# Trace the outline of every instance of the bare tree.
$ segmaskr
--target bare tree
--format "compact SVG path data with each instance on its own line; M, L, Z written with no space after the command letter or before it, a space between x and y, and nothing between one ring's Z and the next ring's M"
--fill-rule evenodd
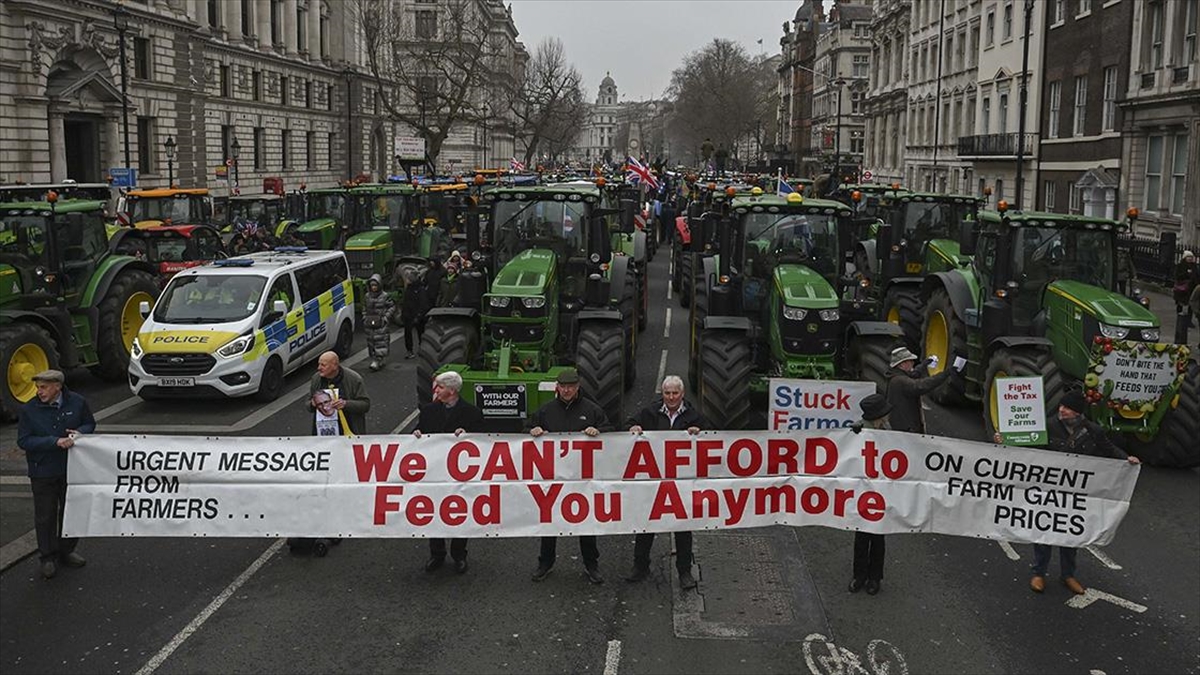
M577 69L567 62L562 40L548 36L540 42L529 62L520 88L512 99L511 108L518 125L518 136L525 142L526 148L524 162L529 166L541 147L554 157L569 146L586 119L587 111L582 88L582 79Z
M500 54L491 39L492 23L480 0L444 0L426 9L419 5L417 11L408 11L407 3L396 0L355 0L357 19L370 72L381 92L380 101L390 119L407 125L425 140L429 162L435 164L444 143L456 126L483 122L483 103L488 100L487 85L491 82Z
M769 111L775 85L771 71L760 61L752 60L741 46L729 40L715 39L702 49L687 56L680 67L673 72L668 94L673 98L674 113L666 131L677 147L698 148L706 137L716 144L731 148L737 140L754 134L759 120L769 119L764 111Z

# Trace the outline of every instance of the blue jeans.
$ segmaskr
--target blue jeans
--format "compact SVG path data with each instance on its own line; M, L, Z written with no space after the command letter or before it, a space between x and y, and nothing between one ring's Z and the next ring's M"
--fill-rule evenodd
M1031 569L1035 575L1046 576L1052 554L1052 545L1034 544L1034 563ZM1059 547L1060 557L1060 572L1063 579L1075 576L1076 568L1076 560L1077 548Z

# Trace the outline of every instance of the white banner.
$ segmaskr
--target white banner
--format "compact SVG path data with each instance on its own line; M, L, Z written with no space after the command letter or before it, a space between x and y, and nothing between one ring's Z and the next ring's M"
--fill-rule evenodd
M693 437L682 432L616 433L591 438L578 434L548 435L538 439L519 435L258 438L81 435L71 452L64 536L174 536L513 537L813 525L881 533L924 532L1072 546L1109 542L1127 510L1140 468L1124 462L887 431L834 430L827 433L705 432Z
M773 378L769 380L768 398L770 402L768 424L770 430L823 430L850 426L862 417L861 400L876 392L876 384L869 382L851 381L785 379Z

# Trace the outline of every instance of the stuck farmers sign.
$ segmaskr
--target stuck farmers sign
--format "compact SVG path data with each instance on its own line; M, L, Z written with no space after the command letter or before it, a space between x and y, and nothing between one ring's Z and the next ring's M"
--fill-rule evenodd
M800 380L796 379L771 379L769 385L769 401L768 428L772 430L816 430L848 427L861 418L862 412L860 406L862 399L875 392L875 384L868 382Z

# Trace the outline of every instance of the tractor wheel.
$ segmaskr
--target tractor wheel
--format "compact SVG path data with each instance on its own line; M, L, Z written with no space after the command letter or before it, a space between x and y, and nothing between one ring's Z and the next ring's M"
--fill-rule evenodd
M682 259L683 253L681 245L677 244L672 244L671 269L671 289L678 294L681 290L680 281L682 265Z
M1200 466L1200 444L1196 443L1200 435L1200 366L1192 363L1178 392L1175 408L1166 413L1160 425L1158 435L1147 442L1135 442L1130 452L1147 464L1164 467L1185 468Z
M0 398L2 417L8 419L16 419L20 407L36 395L36 387L32 381L33 376L46 369L59 369L59 356L52 335L45 329L35 324L20 321L6 328L0 340L0 363L5 364L6 382Z
M688 377L690 386L697 392L700 387L700 335L704 321L707 316L708 300L708 291L706 281L704 284L693 286L691 309L689 316L689 366Z
M852 339L848 353L848 367L851 377L856 380L873 382L876 386L876 393L886 394L890 352L895 342L894 338L887 336L857 336Z
M920 294L917 288L896 285L888 290L883 303L883 318L887 321L897 325L903 330L905 344L917 354L921 348L922 322Z
M1061 370L1048 350L1036 348L1018 348L999 348L992 355L988 363L984 391L985 395L983 411L986 438L990 441L998 428L998 417L996 379L1002 377L1026 377L1041 376L1043 380L1043 392L1047 421L1056 413L1059 403L1066 391L1066 381Z
M750 389L750 377L753 367L750 341L743 332L728 330L707 330L700 336L700 384L699 391L702 413L708 424L715 429L737 430L746 428L751 410Z
M643 332L647 327L648 323L649 301L649 292L648 269L642 268L641 273L636 276L636 288L638 309L637 328L638 332Z
M636 275L631 267L626 271L624 285L619 303L619 307L625 332L624 351L624 384L626 388L632 387L635 378L636 368L636 347L639 301Z
M429 319L417 352L417 357L415 389L418 405L432 401L432 382L435 372L443 366L449 364L469 364L478 347L480 339L478 328L472 321L459 318L437 318Z
M90 369L104 380L119 381L127 377L132 344L143 322L138 306L142 300L152 304L159 291L153 277L143 271L127 269L119 274L110 286L106 295L99 306L99 323L97 337L97 354L100 362Z
M927 305L922 332L922 348L925 357L937 355L939 362L937 366L929 368L929 375L935 375L952 366L954 356L966 357L968 353L966 326L955 314L949 295L944 289L938 288L933 293ZM952 375L947 382L933 391L929 396L940 405L952 405L965 399L965 377Z
M602 408L610 421L623 420L624 393L627 386L624 380L625 366L623 362L626 351L624 343L626 332L623 326L611 321L605 322L585 322L580 328L576 356L576 364L580 378L582 393Z
M679 302L680 306L685 308L690 307L693 288L693 266L697 263L695 254L690 251L684 250L679 260L680 289L679 290Z

